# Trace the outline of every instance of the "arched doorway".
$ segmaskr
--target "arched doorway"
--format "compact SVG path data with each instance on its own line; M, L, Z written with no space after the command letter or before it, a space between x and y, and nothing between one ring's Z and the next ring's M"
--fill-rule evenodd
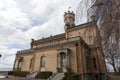
M40 60L40 71L45 71L46 61L46 57L44 56L42 56Z

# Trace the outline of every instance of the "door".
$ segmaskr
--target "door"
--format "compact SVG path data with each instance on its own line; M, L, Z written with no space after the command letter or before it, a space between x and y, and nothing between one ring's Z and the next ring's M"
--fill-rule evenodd
M66 67L67 63L66 54L62 52L62 53L59 54L58 59L58 72L67 72Z

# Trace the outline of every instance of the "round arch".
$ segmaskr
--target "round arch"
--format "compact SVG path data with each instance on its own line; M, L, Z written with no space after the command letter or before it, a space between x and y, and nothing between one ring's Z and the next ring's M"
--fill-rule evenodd
M45 71L46 63L46 57L44 56L43 55L40 59L40 71Z

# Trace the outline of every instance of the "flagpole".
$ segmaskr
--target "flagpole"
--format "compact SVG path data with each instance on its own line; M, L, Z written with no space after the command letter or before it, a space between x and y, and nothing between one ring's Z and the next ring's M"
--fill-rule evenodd
M70 8L72 7L68 7L68 10L72 9Z

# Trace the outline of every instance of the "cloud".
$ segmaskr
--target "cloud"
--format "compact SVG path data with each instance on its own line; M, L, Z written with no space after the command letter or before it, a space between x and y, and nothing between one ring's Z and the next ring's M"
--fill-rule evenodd
M0 54L2 54L2 58L0 60L0 68L5 67L3 68L8 67L12 68L13 66L14 61L15 57L15 54L17 50L22 50L28 48L30 48L30 44L31 38L37 39L41 39L43 37L47 37L51 35L54 35L65 32L64 31L64 23L63 16L64 12L68 10L68 7L72 6L71 10L76 11L77 6L79 2L80 1L68 0L30 0L0 0L0 38Z
M31 28L31 29L26 32L26 34L30 34L30 36L35 37L33 38L38 39L43 37L47 37L51 35L55 35L61 33L65 32L64 31L64 21L63 17L64 13L65 12L67 11L69 6L71 6L73 11L75 12L76 9L74 8L78 7L73 4L78 4L78 0L77 2L71 0L69 1L64 0L60 1L52 0L51 1L47 0L45 4L44 4L44 0L43 2L39 2L39 0L35 0L35 2L31 5L37 5L33 10L33 14L37 13L37 15L39 19L37 19L37 20L41 19L40 20L42 19L44 22L44 19L48 20L43 23L41 22L37 24L38 25ZM43 7L40 6L42 6L43 4Z
M9 49L9 48L4 46L0 46L0 54L2 54L2 57L0 59L0 68L12 68L13 66L14 61L15 57L15 55L16 51L21 50L16 48Z
M4 1L2 0L0 4L3 6L0 6L0 22L1 20L0 26L12 27L20 29L28 28L30 26L31 22L29 19L29 18L26 13L21 12L19 8L17 7L17 3L14 2L14 0L6 0Z
M47 21L41 25L35 26L34 26L25 33L30 37L30 36L36 39L39 39L43 37L47 37L51 35L55 35L61 33L65 32L64 31L64 26L63 17L63 13L61 9L59 9L55 11L49 16L48 21ZM59 14L58 12L59 10ZM54 16L55 15L57 16Z

